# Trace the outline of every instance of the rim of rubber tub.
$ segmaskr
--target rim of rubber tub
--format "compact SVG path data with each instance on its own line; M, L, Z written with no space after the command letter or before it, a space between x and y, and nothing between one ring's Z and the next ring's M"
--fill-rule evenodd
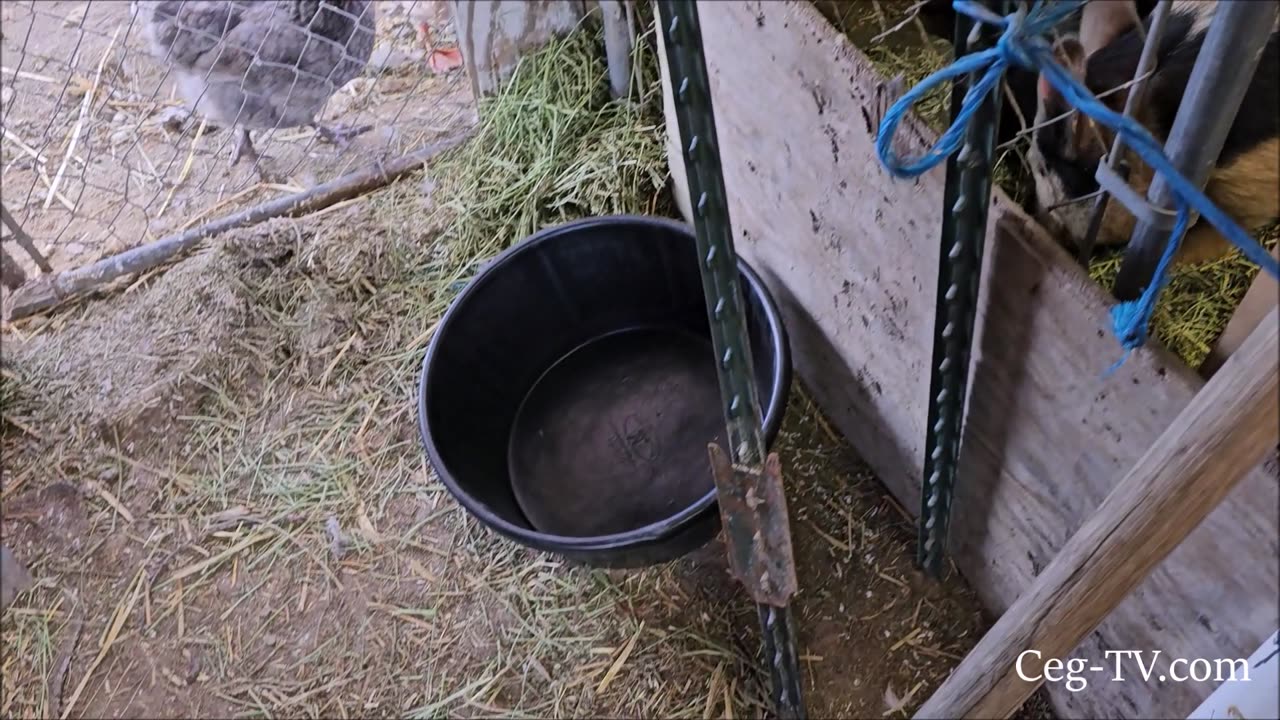
M427 411L427 387L438 345L460 308L489 281L493 273L511 258L568 233L597 225L638 225L664 230L687 237L696 246L694 231L688 224L665 218L625 214L585 218L545 227L498 254L480 270L453 300L443 316L426 349L419 374L418 393L418 413L420 437L436 473L451 495L470 512L487 525L508 536L549 551L569 550L574 551L611 550L660 541L677 533L717 506L717 493L714 487L693 504L670 516L633 530L605 535L586 537L563 536L521 527L503 519L462 489L449 472L434 441ZM766 447L772 446L779 432L789 398L792 371L788 336L775 302L755 270L740 255L736 260L741 275L746 281L746 290L760 299L774 345L774 370L770 378L770 397L764 410L763 431Z

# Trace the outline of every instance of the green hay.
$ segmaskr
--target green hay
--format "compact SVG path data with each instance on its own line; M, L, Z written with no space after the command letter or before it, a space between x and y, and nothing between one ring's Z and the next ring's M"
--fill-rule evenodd
M1219 259L1196 265L1173 268L1169 283L1157 304L1150 327L1151 335L1193 368L1199 368L1247 291L1259 267L1242 256L1236 249ZM1090 276L1104 287L1111 288L1118 272L1123 250L1114 250L1094 259L1089 268ZM1259 235L1261 242L1269 249L1275 248L1280 238L1280 224Z
M877 41L876 37L904 21L915 2L908 0L880 0L876 2L843 2L832 0L816 0L814 4L821 14L865 54L879 73L887 79L902 74L909 89L952 61L952 47L946 40L928 35L918 20L908 22L901 28ZM949 119L949 87L944 85L928 93L915 107L914 113L928 125L939 132L945 130Z
M667 180L660 86L655 82L643 87L641 97L618 101L610 100L598 32L575 33L522 60L508 85L497 95L480 104L481 123L476 137L431 170L432 176L448 184L446 208L456 219L443 235L453 252L469 256L489 255L547 225L587 216L621 213L652 213L658 208ZM650 79L657 77L656 58L647 37L637 44L637 64Z

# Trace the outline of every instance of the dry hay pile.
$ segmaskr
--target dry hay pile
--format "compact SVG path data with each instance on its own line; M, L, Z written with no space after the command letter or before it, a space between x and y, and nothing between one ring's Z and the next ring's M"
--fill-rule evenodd
M421 353L448 302L482 263L512 241L550 222L613 212L671 214L656 74L649 56L644 94L630 103L608 102L598 35L580 33L525 60L502 95L484 103L475 139L417 177L299 220L277 220L224 236L171 269L142 277L123 292L24 324L5 339L2 493L8 542L40 581L3 616L3 716L573 716L711 717L761 713L766 703L754 611L727 575L718 543L678 563L642 572L614 573L574 568L496 537L465 515L430 471L418 444L413 398ZM796 599L811 712L818 716L909 716L983 631L978 603L954 573L942 584L923 581L912 572L913 524L799 393L778 442L786 463L802 594Z
M1257 273L1259 267L1234 250L1229 255L1206 263L1174 268L1151 321L1151 334L1194 369L1200 367ZM952 61L953 49L948 41L928 35L918 19L911 19L915 0L882 0L854 3L817 0L816 7L860 49L887 79L902 74L909 88ZM997 183L1014 201L1025 204L1032 195L1031 177L1024 160L1029 138L1025 136L999 152L994 175ZM949 123L949 90L944 87L933 90L915 108L917 115L940 133ZM1122 249L1098 249L1089 266L1089 275L1107 289L1111 287L1119 268ZM1274 248L1280 236L1280 227L1272 226L1259 236L1266 248Z
M581 35L522 65L513 90L491 103L474 144L433 167L433 180L408 181L303 220L277 220L226 236L171 269L140 280L124 293L27 324L6 339L5 392L22 392L26 406L5 403L5 506L9 541L43 581L5 616L4 716L90 715L385 714L433 717L446 712L576 714L609 689L600 670L642 623L612 613L637 580L559 569L560 564L499 541L464 517L427 468L417 440L411 397L423 346L451 297L482 260L519 236L515 230L574 215L649 208L664 178L660 129L639 112L582 89L605 87L602 63L586 62L593 45ZM531 202L517 209L467 202L468 193L488 181L515 189ZM643 173L611 173L618 152L630 152ZM669 652L709 651L692 629ZM536 161L521 155L546 137L559 144ZM671 693L623 699L666 708ZM556 192L577 177L590 179L575 194ZM617 135L632 140L626 149L605 145ZM48 680L63 665L66 678Z

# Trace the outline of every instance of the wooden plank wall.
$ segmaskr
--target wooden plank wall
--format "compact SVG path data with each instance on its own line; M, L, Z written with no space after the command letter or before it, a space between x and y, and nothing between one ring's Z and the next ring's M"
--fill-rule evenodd
M459 44L476 98L493 93L514 69L521 56L543 45L552 38L572 30L596 3L583 0L451 0Z
M878 78L868 61L807 2L699 2L721 152L739 252L763 275L782 308L792 341L796 369L825 410L901 502L915 512L919 499L944 168L914 181L896 181L882 170L874 152L873 106ZM1157 346L1137 353L1110 379L1101 375L1120 355L1109 329L1108 296L1005 196L996 195L991 213L960 482L954 512L953 549L958 564L991 610L1002 613L1204 382L1184 364ZM1170 658L1247 657L1276 626L1280 587L1277 464L1274 459L1256 470L1075 653L1108 667L1106 650L1160 651L1156 673L1167 672ZM1099 673L1081 693L1052 688L1053 703L1062 717L1185 717L1213 688L1207 683L1108 682ZM677 188L685 188L666 66L669 151ZM900 132L913 157L930 145L936 134L911 118Z

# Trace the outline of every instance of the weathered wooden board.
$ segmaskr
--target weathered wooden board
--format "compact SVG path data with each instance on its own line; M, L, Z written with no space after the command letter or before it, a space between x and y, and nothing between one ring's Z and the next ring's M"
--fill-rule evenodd
M1275 362L1280 353L1280 310L1273 306L1226 366L1203 387L1046 566L917 713L921 718L1011 717L1040 684L1018 670L1019 662L1036 677L1048 668L1048 659L1066 657L1180 544L1196 529L1275 447L1280 433L1280 376ZM1024 657L1027 651L1040 651L1041 657Z
M1256 275L1251 285L1209 355L1202 364L1200 370L1201 376L1208 377L1218 369L1232 353L1236 351L1261 320L1280 299L1280 288L1275 279L1267 273L1259 271ZM1271 255L1280 260L1280 246L1272 250Z
M761 272L780 304L790 333L797 370L825 410L896 496L914 512L919 498L944 172L942 167L915 182L893 180L880 166L874 152L873 105L878 78L868 61L807 2L699 2L722 158L739 252ZM1157 346L1136 353L1111 378L1102 377L1121 352L1109 331L1108 297L1041 229L998 193L991 213L960 482L954 511L953 550L958 564L991 610L1002 613L1204 383L1185 365ZM1107 650L1161 651L1155 673L1167 672L1171 658L1246 657L1276 625L1280 583L1276 462L1257 469L1074 654L1107 666ZM1053 704L1063 717L1183 717L1212 690L1212 684L1147 682L1111 682L1100 672L1081 693L1052 687ZM936 135L912 118L899 131L912 156L922 152ZM675 186L684 191L679 140L667 81L667 115Z
M521 56L545 44L552 38L572 30L596 3L583 0L453 0L452 4L458 41L472 85L476 98L493 93L514 69Z

